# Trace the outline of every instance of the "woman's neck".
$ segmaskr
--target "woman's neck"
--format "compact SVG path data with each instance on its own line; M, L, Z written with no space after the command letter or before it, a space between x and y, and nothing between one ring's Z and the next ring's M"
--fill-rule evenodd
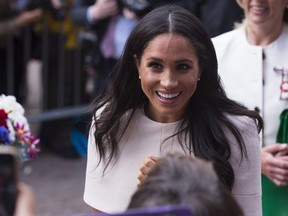
M268 27L263 25L248 23L246 25L246 31L247 39L250 44L260 46L264 46L268 45L276 40L280 35L282 31L283 25L283 23L279 23L278 25L272 25Z

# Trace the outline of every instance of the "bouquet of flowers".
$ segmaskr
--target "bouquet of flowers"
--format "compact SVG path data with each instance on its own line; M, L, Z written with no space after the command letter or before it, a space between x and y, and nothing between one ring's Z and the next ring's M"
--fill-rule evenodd
M19 156L21 160L25 160L35 158L40 150L39 145L39 140L36 136L31 134L28 122L24 114L24 110L22 106L17 102L15 96L7 96L3 94L0 97L0 145L7 145L14 146L19 152Z

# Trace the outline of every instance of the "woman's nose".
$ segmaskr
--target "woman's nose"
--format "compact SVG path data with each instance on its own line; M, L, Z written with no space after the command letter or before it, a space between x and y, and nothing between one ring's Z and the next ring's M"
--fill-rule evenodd
M168 71L166 71L162 74L161 81L161 85L166 88L169 89L175 88L178 87L178 80L176 76L174 75L172 71L166 70Z

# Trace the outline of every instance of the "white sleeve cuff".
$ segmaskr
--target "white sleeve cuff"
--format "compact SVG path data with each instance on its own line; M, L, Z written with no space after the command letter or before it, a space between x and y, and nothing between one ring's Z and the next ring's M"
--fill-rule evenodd
M96 23L95 22L93 18L92 10L92 6L89 6L87 10L87 19L90 24Z

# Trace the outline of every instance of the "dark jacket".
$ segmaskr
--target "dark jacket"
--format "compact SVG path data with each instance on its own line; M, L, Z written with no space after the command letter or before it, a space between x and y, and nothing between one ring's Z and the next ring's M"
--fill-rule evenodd
M194 3L192 12L201 20L206 27L211 37L214 37L225 32L232 30L235 22L241 22L244 17L243 9L237 4L236 0L190 0Z

